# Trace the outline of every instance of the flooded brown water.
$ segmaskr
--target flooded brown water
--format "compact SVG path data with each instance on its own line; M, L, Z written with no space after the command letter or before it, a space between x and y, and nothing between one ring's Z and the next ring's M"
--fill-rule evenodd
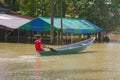
M89 48L84 51L79 53L79 54L66 55L56 56L40 56L34 49L34 45L32 44L26 44L8 43L0 43L0 80L120 80L120 36L111 34L110 36L111 42L109 43L96 43L92 44Z

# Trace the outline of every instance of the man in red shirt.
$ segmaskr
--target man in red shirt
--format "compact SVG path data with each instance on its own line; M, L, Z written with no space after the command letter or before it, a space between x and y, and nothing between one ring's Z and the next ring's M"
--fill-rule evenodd
M34 42L36 51L44 51L43 47L44 48L47 48L47 46L43 45L42 42L42 36L38 36L38 39L34 41L36 42Z

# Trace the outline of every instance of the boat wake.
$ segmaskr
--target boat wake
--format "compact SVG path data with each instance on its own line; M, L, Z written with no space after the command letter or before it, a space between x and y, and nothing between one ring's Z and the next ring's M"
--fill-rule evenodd
M8 61L21 62L35 62L37 58L38 59L39 59L44 62L48 60L44 59L41 59L41 57L37 55L23 55L13 58L6 58L0 57L0 62L4 61Z

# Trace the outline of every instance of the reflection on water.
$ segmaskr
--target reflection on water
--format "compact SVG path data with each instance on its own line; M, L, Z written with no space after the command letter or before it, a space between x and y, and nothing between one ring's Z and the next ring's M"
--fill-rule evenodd
M118 40L112 40L115 38L111 38L111 42L109 43L96 43L92 44L89 48L84 51L79 53L79 54L66 55L56 56L40 56L34 49L34 45L32 44L24 44L6 43L0 43L0 80L119 80L120 78L120 41L119 43L120 36L116 36ZM114 35L110 35L110 37L112 36Z

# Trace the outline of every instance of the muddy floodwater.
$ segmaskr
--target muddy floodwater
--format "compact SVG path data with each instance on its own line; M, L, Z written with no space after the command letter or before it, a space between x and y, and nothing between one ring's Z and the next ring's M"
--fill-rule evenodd
M33 44L11 43L0 43L0 80L120 80L120 35L118 35L110 34L109 36L111 41L108 43L94 43L89 47L85 50L79 53L75 54L68 55L50 56L41 56L34 50L34 46Z

